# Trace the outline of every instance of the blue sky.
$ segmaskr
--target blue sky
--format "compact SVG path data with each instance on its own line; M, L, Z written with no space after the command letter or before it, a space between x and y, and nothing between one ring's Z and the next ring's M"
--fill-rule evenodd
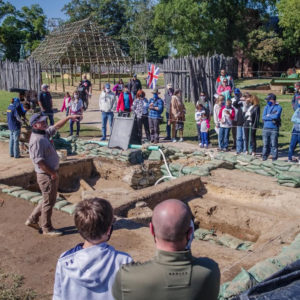
M30 6L33 4L38 4L43 8L45 15L46 13L47 18L59 18L66 19L66 17L61 11L61 10L66 3L71 2L68 0L9 0L10 4L11 3L18 9L24 6Z

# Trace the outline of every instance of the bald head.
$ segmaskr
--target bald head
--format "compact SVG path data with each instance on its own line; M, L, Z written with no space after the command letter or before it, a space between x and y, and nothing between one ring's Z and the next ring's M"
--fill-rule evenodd
M152 222L154 228L155 236L163 240L172 242L181 241L186 235L190 227L191 216L191 212L188 206L183 202L179 200L173 199L169 199L171 200L166 200L157 205L153 211Z

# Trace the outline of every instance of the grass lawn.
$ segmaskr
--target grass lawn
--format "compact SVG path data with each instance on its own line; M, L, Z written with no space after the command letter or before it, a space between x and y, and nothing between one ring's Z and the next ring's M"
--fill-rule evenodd
M246 86L254 85L259 84L266 84L270 83L271 80L269 79L238 79L234 81L235 86L239 88L239 87Z

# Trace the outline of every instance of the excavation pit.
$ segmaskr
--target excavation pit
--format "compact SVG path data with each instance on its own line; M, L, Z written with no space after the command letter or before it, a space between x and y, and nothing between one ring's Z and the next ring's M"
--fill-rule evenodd
M74 205L84 197L96 196L106 198L112 203L117 217L116 230L119 234L118 239L115 246L124 251L133 252L136 260L144 261L152 256L153 239L145 227L151 218L153 209L158 202L170 198L178 198L184 200L191 208L195 219L196 229L212 231L219 242L229 237L251 243L249 248L241 250L238 246L233 246L208 239L195 239L192 245L192 251L195 256L207 256L217 261L220 267L222 275L222 282L232 280L243 268L247 270L259 262L279 255L283 246L288 246L300 231L299 222L300 209L298 204L300 199L297 190L279 186L273 178L254 174L249 174L236 170L228 170L221 167L216 170L211 171L211 176L201 177L194 175L188 175L154 186L155 182L164 175L161 170L163 162L146 160L143 164L132 165L128 163L101 157L93 158L68 157L67 161L61 163L59 173L60 180L59 195ZM34 192L38 191L35 174L32 168L15 176L2 176L1 183L11 186L18 186ZM188 159L180 158L173 164L185 163ZM195 159L190 156L189 161Z

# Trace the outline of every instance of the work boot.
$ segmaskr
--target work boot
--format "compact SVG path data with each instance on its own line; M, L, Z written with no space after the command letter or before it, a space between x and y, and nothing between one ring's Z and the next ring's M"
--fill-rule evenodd
M34 229L35 229L39 231L41 229L38 223L34 223L29 220L26 220L25 225Z

